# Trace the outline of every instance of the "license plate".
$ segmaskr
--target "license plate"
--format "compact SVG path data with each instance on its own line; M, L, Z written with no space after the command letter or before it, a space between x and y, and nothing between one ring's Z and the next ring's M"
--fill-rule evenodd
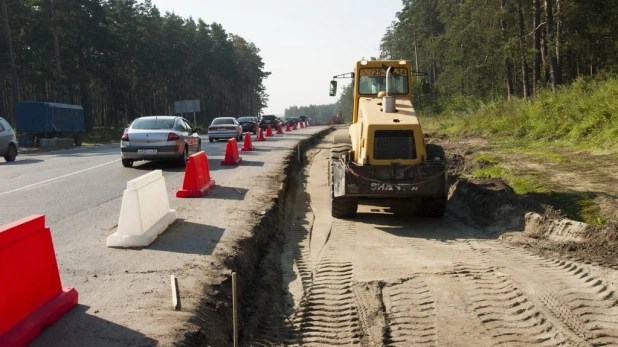
M156 149L138 149L137 152L139 154L149 155L153 154L157 154L158 152L158 150Z

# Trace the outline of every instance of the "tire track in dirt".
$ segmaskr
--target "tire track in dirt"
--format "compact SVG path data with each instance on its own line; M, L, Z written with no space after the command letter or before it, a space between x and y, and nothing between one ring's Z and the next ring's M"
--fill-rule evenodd
M560 346L566 343L565 339L549 321L537 310L529 299L504 275L496 272L493 268L469 267L463 264L457 264L456 272L463 275L462 279L473 306L474 311L483 324L497 345L528 346L536 346L542 344L546 346Z
M324 249L313 276L313 282L299 306L292 319L294 333L289 342L300 345L314 345L318 346L331 345L347 345L359 343L359 330L358 317L353 290L353 272L352 253L354 249L355 237L355 229L353 221L336 220L333 224L329 240Z
M554 346L571 345L572 341L561 330L548 320L545 314L536 307L531 299L509 278L509 274L499 271L488 250L480 245L477 241L467 240L468 247L477 255L479 263L473 264L459 263L455 264L455 273L464 284L474 312L487 330L496 345L505 346Z
M385 285L383 289L383 297L388 327L385 332L384 341L384 346L437 346L436 302L432 297L429 287L423 282L422 278L418 276L395 283Z
M509 247L509 250L499 250L495 252L502 260L505 271L509 271L515 280L536 294L536 298L558 319L589 345L598 346L618 346L618 288L591 267L584 264L563 260L553 260L538 256L525 250ZM542 278L546 281L541 285L525 274L533 273L535 279ZM509 268L508 264L518 264L518 269Z

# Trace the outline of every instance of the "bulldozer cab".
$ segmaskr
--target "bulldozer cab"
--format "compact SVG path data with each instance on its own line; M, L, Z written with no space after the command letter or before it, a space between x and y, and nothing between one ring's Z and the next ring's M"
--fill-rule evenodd
M380 92L384 92L391 96L399 98L406 98L412 101L411 80L410 82L411 70L411 66L409 61L401 60L403 61L361 61L357 62L354 75L355 83L354 100L353 123L358 122L358 107L360 98L377 98ZM390 72L390 83L387 84L387 76Z

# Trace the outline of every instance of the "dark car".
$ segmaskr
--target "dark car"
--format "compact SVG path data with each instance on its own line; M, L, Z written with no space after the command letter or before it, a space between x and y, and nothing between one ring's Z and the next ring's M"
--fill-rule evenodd
M238 122L242 127L243 132L251 132L256 135L258 127L258 122L257 118L253 117L239 117L237 120Z
M263 115L260 119L258 126L262 129L264 130L270 125L273 130L276 130L279 123L279 119L274 115Z
M287 118L287 123L291 126L295 125L294 124L298 125L299 119L295 117L289 117L291 118Z

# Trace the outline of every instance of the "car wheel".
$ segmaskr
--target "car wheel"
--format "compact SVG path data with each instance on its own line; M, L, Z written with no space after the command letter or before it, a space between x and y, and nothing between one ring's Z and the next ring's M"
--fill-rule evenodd
M14 144L10 144L7 151L6 156L5 154L4 159L8 162L14 162L17 156L17 149L15 145Z
M122 159L122 165L125 167L132 167L134 162L133 160L127 159Z
M209 138L209 142L211 143L215 141L214 140L213 138Z

